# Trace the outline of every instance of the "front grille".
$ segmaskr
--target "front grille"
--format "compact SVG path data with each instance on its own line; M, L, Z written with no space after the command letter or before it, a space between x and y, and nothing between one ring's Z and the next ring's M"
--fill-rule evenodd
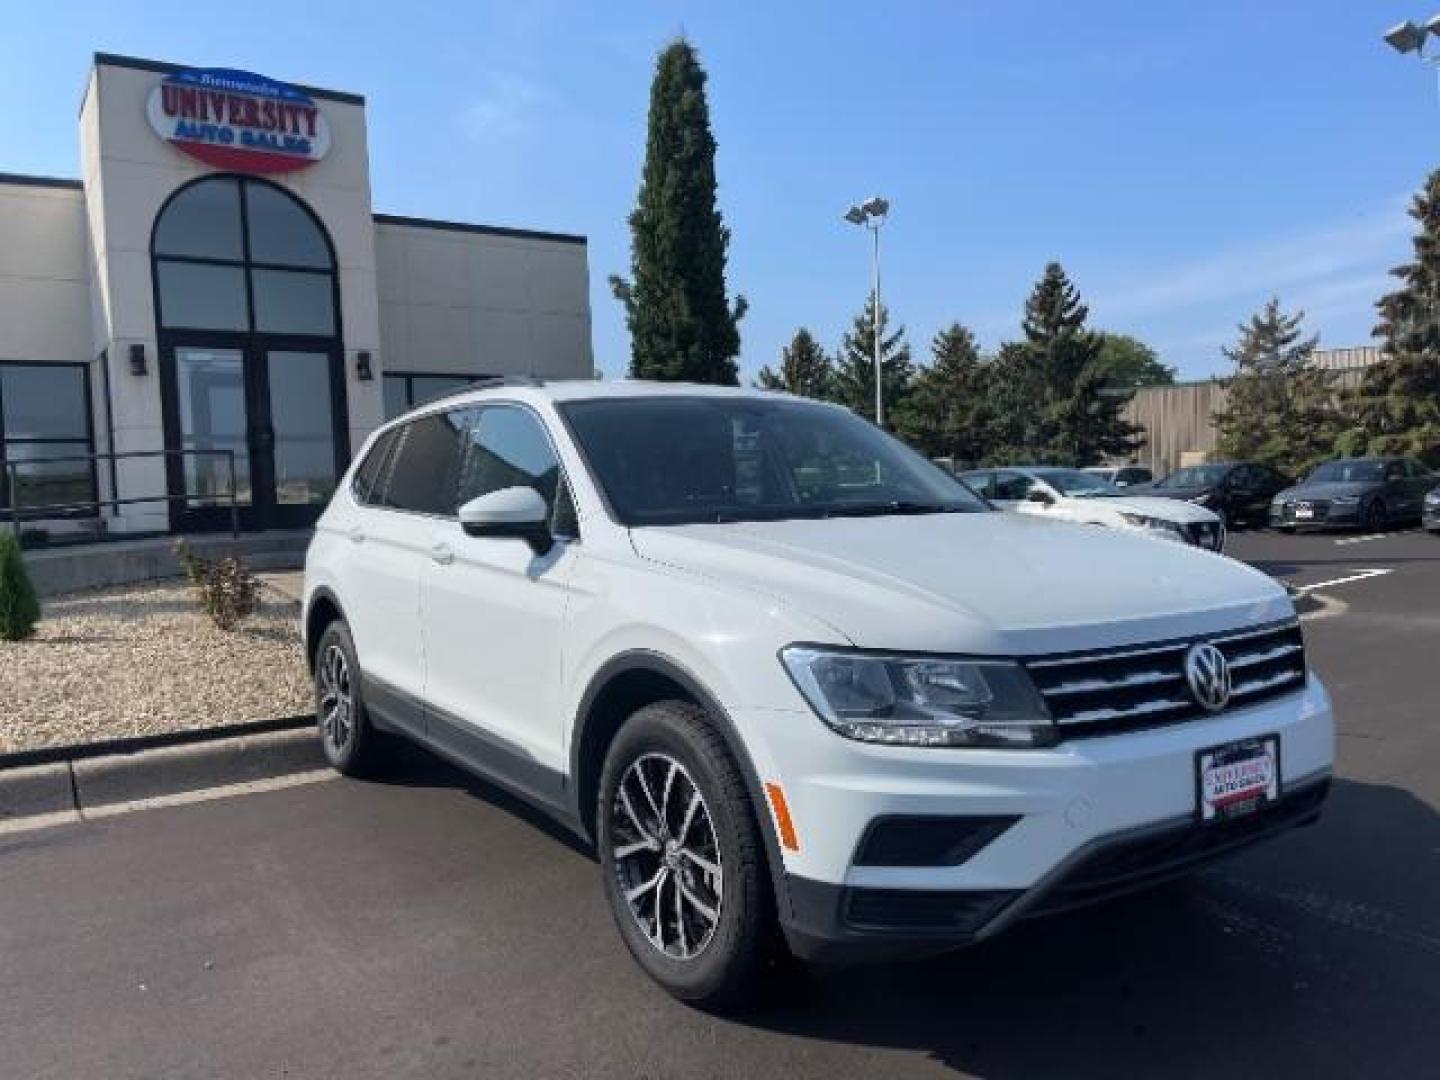
M1303 640L1298 622L1292 621L1242 631L1115 650L1039 658L1024 663L1064 738L1086 737L1180 722L1206 714L1192 696L1185 674L1185 655L1193 644L1207 640L1225 654L1233 678L1229 710L1300 690L1304 683L1306 670Z
M1193 523L1182 526L1185 538L1188 543L1210 550L1218 551L1222 548L1224 540L1224 528L1218 521L1214 522Z

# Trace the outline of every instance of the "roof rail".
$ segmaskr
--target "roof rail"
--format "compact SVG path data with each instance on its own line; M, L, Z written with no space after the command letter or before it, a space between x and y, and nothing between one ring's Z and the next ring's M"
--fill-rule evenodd
M432 396L415 403L411 408L419 408L478 390L503 386L539 387L545 385L544 380L534 375L496 375L481 377L471 381L462 387Z

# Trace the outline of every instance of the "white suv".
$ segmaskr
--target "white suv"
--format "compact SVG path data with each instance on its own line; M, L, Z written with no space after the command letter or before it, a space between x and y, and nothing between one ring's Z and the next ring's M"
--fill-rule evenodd
M734 997L782 940L800 958L829 959L941 952L993 935L1016 921L1145 885L1318 815L1333 764L1333 714L1324 688L1307 669L1301 633L1286 592L1262 573L1210 552L1127 533L996 512L953 478L847 410L777 394L676 385L585 383L497 384L434 403L388 425L369 440L319 524L307 558L304 621L325 754L342 773L373 768L384 754L379 732L400 733L542 806L596 846L605 892L624 940L643 968L679 998L713 1004Z

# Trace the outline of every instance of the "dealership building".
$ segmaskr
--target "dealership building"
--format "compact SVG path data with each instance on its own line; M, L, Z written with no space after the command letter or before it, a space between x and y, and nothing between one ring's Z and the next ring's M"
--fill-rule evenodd
M233 504L241 529L296 528L313 523L355 447L386 417L487 374L588 378L593 374L586 241L581 236L387 215L372 210L365 99L357 95L288 84L238 70L202 69L100 54L88 76L79 113L79 180L0 174L0 521L17 517L24 528L132 534L231 527Z

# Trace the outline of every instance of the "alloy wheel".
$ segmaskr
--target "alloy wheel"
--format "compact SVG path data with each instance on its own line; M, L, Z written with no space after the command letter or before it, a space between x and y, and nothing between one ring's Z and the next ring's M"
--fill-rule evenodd
M692 960L710 944L719 923L722 900L723 872L715 827L703 795L683 765L666 754L650 753L637 758L625 772L617 786L612 807L611 851L618 888L633 919L652 946L674 960Z
M354 705L349 662L344 649L337 644L331 644L325 651L317 667L317 676L319 684L319 719L322 737L333 757L344 752L352 738L354 729Z

